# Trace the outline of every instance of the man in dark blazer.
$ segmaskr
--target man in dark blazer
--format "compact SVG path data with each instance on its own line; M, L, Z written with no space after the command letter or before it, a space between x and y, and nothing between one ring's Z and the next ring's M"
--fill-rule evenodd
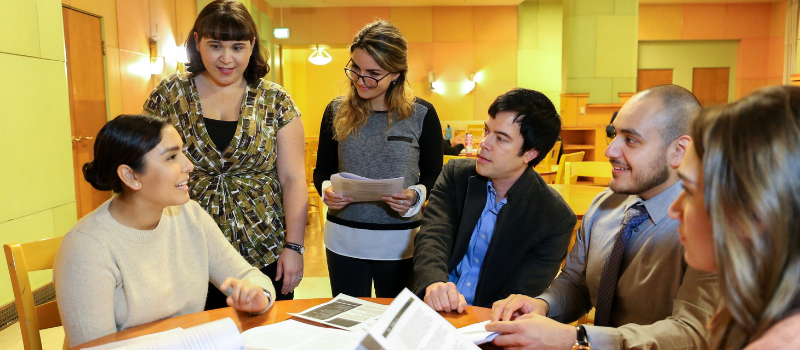
M437 311L463 311L467 304L486 307L513 294L537 295L547 288L555 277L565 256L577 218L559 194L546 183L533 167L541 161L553 146L560 133L561 120L552 103L547 97L536 91L517 88L498 97L489 108L480 150L476 159L452 160L445 165L433 189L422 220L422 226L415 239L414 269L415 292Z

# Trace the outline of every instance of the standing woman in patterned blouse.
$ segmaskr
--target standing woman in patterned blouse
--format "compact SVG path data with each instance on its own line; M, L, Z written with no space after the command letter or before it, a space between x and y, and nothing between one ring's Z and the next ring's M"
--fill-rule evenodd
M190 194L215 220L226 237L245 259L272 279L277 293L276 300L292 299L294 290L303 277L303 246L308 202L304 171L304 133L299 111L287 93L281 86L263 79L270 69L262 54L255 23L243 4L229 0L216 0L207 5L199 14L186 42L189 61L186 73L177 73L164 78L155 88L143 106L146 112L170 118L184 140L184 152L195 166L189 180ZM215 288L210 288L206 309L226 307L225 296Z
M358 297L370 297L373 283L377 297L394 297L405 287L411 288L413 281L413 242L420 225L422 207L428 191L432 188L442 168L442 132L437 113L431 103L414 96L407 78L407 42L398 29L386 21L377 21L366 26L357 34L350 47L351 58L344 70L349 82L345 95L332 101L326 108L321 125L317 164L314 174L315 185L330 209L324 231L328 267L333 296L342 293ZM330 176L340 171L375 179L404 177L404 190L380 201L352 203L352 199L335 193L330 185Z

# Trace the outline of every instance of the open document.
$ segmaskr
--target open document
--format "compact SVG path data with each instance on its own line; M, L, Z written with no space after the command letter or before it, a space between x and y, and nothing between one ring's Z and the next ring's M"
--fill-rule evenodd
M384 196L390 197L396 193L402 193L404 178L402 177L390 179L371 179L359 176L354 174L341 172L343 173L333 174L330 179L334 192L352 198L354 202L373 201L381 201Z
M463 336L457 329L415 295L406 288L395 299L384 313L368 331L369 335L383 348L387 350L456 350L479 349L476 345Z
M186 329L179 328L164 332L108 344L101 347L85 348L95 350L103 349L124 350L158 350L162 349L179 350L244 350L244 342L237 326L231 318L226 318Z
M333 327L353 331L366 331L380 316L389 306L371 302L348 296L340 293L338 296L329 302L322 304L306 310L300 313L288 313L291 315Z

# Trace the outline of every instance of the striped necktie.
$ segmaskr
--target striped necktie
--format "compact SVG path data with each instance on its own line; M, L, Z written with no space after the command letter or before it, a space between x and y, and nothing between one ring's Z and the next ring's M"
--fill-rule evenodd
M635 228L644 222L650 216L642 203L638 203L626 210L624 218L622 222L621 228L615 240L614 245L605 263L601 276L598 294L594 324L597 326L611 326L611 311L619 274L621 264L627 244Z

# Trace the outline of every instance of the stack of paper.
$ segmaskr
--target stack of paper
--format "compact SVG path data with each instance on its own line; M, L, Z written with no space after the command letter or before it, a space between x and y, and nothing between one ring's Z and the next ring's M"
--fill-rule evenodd
M366 178L353 174L344 172L331 175L330 179L334 192L352 198L354 202L373 201L381 201L383 197L390 197L394 194L398 193L402 193L404 178L402 177L391 179L381 179L379 180Z

